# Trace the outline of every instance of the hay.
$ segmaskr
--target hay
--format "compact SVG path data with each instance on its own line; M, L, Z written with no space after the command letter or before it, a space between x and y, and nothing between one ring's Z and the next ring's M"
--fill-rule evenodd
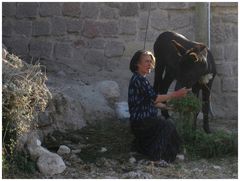
M36 126L36 122L37 116L40 111L44 111L47 105L48 101L51 97L51 94L45 83L46 79L47 81L46 73L42 71L43 67L38 63L34 64L29 64L25 62L15 55L13 54L7 54L3 59L2 86L2 94L3 102L2 100L3 120L3 147L15 141L16 138L32 129Z

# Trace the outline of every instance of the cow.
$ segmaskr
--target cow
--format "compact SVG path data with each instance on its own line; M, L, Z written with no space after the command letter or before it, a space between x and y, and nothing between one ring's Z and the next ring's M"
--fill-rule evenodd
M156 63L154 79L154 90L160 94L166 94L172 82L176 79L175 91L182 87L191 88L193 93L198 97L201 89L202 91L202 101L203 123L203 128L207 134L211 132L209 126L208 115L210 107L210 93L213 81L216 74L216 66L212 54L207 47L203 44L198 42L192 41L180 34L175 32L171 32L167 31L159 35L154 44L154 54L156 59ZM166 118L170 117L167 110L162 110L162 115ZM196 129L196 124L197 114L192 127Z

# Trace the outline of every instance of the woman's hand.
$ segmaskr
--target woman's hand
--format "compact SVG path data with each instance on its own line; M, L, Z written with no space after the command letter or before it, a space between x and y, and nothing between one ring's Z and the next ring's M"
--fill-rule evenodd
M186 87L183 88L178 90L172 93L171 96L173 98L178 98L186 96L187 93L193 89L186 89Z
M172 108L167 106L166 104L162 103L157 103L156 102L155 107L162 109L168 110L172 110Z

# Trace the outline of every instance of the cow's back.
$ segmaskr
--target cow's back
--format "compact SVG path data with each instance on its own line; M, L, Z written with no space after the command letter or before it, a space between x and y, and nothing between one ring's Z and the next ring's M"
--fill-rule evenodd
M198 43L193 42L189 40L185 37L184 36L174 32L170 32L168 31L159 35L159 36L155 42L154 45L154 54L156 58L156 62L157 64L159 63L164 64L171 67L174 66L178 63L179 57L177 54L177 52L172 42L172 40L174 40L178 42L184 46L185 48L189 49L193 47Z

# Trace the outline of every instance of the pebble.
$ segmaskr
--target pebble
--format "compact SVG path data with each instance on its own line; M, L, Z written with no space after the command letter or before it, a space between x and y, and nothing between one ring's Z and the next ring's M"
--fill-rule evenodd
M102 147L100 151L102 153L106 152L108 150L104 147Z
M130 163L133 164L137 161L136 160L134 157L131 157L129 160Z
M64 145L61 145L58 150L57 153L60 155L69 154L71 152L70 148Z
M213 165L213 168L216 169L220 170L222 168L219 166Z
M176 156L177 159L181 161L184 161L185 159L184 155L180 154Z
M72 153L76 154L81 152L81 149L75 149L77 150L72 150Z

